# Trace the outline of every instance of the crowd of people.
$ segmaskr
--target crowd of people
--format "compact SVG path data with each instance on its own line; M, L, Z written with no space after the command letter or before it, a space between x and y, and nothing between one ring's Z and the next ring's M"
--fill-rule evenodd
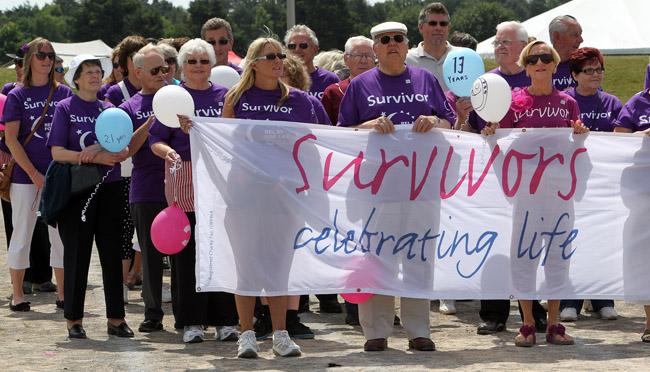
M241 66L227 60L235 40L230 23L217 17L206 21L201 30L201 38L150 40L134 35L124 38L109 58L86 55L75 56L66 72L49 41L39 37L21 46L13 56L17 79L2 88L4 136L0 145L2 160L15 159L10 196L2 205L8 248L7 261L12 282L11 311L31 311L26 297L33 289L57 292L56 306L62 309L70 338L87 338L83 323L85 294L93 242L97 246L102 271L108 334L120 337L135 336L124 318L129 289L141 281L145 311L138 332L155 332L163 329L164 268L171 268L171 298L175 328L181 330L185 344L204 341L206 326L215 327L219 341L237 341L239 358L257 357L258 341L272 336L274 353L281 356L301 355L301 350L294 340L315 338L310 328L301 322L298 313L309 310L309 302L300 296L250 297L221 292L195 292L195 211L189 135L192 119L179 115L180 128L169 128L154 118L152 104L155 93L169 83L181 86L192 96L197 112L212 113L214 117L287 121L362 128L390 134L396 125L409 124L418 134L439 128L493 135L497 128L571 127L576 134L600 131L631 133L649 131L650 84L624 104L601 87L606 61L598 49L580 46L582 29L577 19L568 15L557 17L549 24L550 43L531 39L520 22L510 21L498 24L493 45L497 67L489 72L502 76L513 90L513 96L531 102L525 115L516 115L514 106L500 123L486 123L473 111L469 97L456 97L445 85L442 69L446 56L458 46L476 48L476 39L458 32L450 38L450 16L443 3L430 3L419 12L418 29L424 40L409 50L406 25L389 21L373 26L368 36L350 36L342 51L319 52L318 36L306 25L292 26L281 41L269 34L252 41ZM435 351L430 332L429 300L402 297L400 318L395 314L394 297L378 295L359 305L345 303L345 323L361 327L366 339L364 351L385 351L394 324L404 324L411 350ZM547 310L537 301L519 300L522 323L514 345L528 348L536 344L536 332L545 333L547 344L566 345L575 343L560 321L576 321L584 304L608 321L618 318L613 300L549 299ZM36 208L50 162L97 165L107 175L97 190L88 190L73 194L53 227L37 219ZM189 218L193 234L183 252L167 258L154 247L149 233L155 216L174 201ZM117 106L131 117L135 131L128 147L117 153L105 151L98 143L93 127L101 111ZM508 299L482 300L477 334L504 332L511 305ZM210 81L211 67L229 65L242 76L231 90ZM343 308L335 295L318 295L321 312L342 313ZM406 93L419 94L426 99L404 103L382 98ZM455 314L455 301L440 299L440 313ZM541 117L535 108L564 106L555 116ZM650 342L650 308L648 304L643 342ZM259 194L255 203L276 207L277 201ZM244 234L229 237L254 252ZM261 262L257 267L236 267L238 271L266 269ZM283 106L292 110L268 110Z

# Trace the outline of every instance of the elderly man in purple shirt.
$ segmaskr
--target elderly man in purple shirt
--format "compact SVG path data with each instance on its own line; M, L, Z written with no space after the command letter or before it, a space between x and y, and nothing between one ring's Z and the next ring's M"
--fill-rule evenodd
M553 85L559 90L564 90L569 87L574 87L575 83L572 77L568 62L571 53L580 47L580 45L583 41L582 34L582 29L575 17L568 15L556 16L549 24L549 35L553 46L560 56L560 62L553 77Z

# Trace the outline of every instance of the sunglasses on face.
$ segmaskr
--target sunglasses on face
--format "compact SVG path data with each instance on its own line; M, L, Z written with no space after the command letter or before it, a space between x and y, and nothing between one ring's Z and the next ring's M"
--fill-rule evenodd
M600 67L596 68L586 68L580 71L583 73L587 75L602 74L603 74L605 70L603 67Z
M42 52L40 51L34 54L37 59L42 61L48 58L53 61L55 60L56 56L57 55L53 52Z
M438 24L442 27L446 27L448 26L450 22L448 21L440 21L432 20L427 22L428 25L434 27L438 25Z
M149 72L152 76L156 76L157 75L161 72L166 75L169 71L170 70L168 66L157 66L159 67L151 68L149 71Z
M405 36L400 34L392 36L385 35L387 36L383 36L378 40L382 43L380 44L388 44L391 40L391 39L395 41L397 43L401 43L405 40Z
M209 44L213 46L218 43L220 45L226 45L228 44L230 40L228 39L221 39L217 40L206 40Z
M540 54L538 55L530 55L525 58L525 63L528 65L533 65L537 64L538 61L541 60L543 64L548 64L552 62L553 62L553 58L552 54Z
M116 69L120 67L119 63L114 63L112 64L114 69Z
M187 64L194 65L198 63L199 63L202 65L206 65L210 64L210 63L209 59L199 59L201 60L194 59L190 59L186 61Z
M286 54L280 53L269 53L267 55L255 58L255 60L267 60L272 61L276 59L277 58L281 60L285 59L286 58Z
M58 73L63 73L64 71L64 67L62 67L58 66L60 67L56 67L55 66L54 71Z
M306 49L309 47L308 43L301 43L297 44L293 43L289 43L287 46L289 49L294 50L298 47L301 49Z
M17 58L15 59L14 60L14 64L18 67L23 67L23 59L19 59Z

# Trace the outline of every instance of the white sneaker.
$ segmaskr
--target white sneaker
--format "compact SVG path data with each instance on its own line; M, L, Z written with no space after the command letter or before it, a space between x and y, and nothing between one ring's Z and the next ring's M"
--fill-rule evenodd
M223 326L221 327L217 327L217 331L215 334L217 340L222 341L237 341L239 337L239 333L237 329L233 326Z
M440 300L439 311L442 314L448 315L455 314L456 312L455 304L455 300Z
M123 300L124 304L129 304L128 297L129 289L127 285L125 284L123 284Z
M602 307L599 312L601 319L608 320L616 320L618 317L617 311L612 307Z
M259 350L254 330L247 330L240 335L237 342L238 346L238 351L237 358L257 358Z
M567 307L562 310L560 314L560 320L566 322L571 322L576 321L578 317L577 315L577 311L575 308Z
M204 333L203 326L199 325L194 325L190 326L185 326L184 328L183 341L186 343L198 343L203 342Z
M280 331L274 331L273 336L273 352L277 355L285 357L293 356L297 356L301 355L301 350L299 346L292 340L286 330L282 330Z
M162 288L162 294L161 299L162 303L171 303L172 301L172 297L170 287L166 285L163 285Z

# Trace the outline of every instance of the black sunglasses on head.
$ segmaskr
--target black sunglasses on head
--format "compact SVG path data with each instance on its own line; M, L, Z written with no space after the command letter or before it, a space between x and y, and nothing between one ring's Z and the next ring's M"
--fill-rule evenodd
M438 25L438 23L441 27L445 27L448 26L450 22L448 21L440 21L432 20L427 22L428 25L434 27Z
M193 59L188 59L186 62L187 64L194 65L198 63L203 64L201 65L206 65L210 64L210 63L209 59L199 59L201 60Z
M392 36L393 37L386 35L387 36L383 36L379 39L382 44L388 44L391 40L391 39L395 41L397 43L401 43L405 40L405 36L400 34Z
M541 60L543 64L548 64L552 62L553 62L553 55L551 54L545 53L547 54L529 55L525 58L525 63L528 65L533 65L537 64L538 60Z
M276 59L277 58L281 60L285 59L286 58L286 54L282 53L269 53L267 55L255 58L255 60L268 60L272 61Z
M171 69L167 66L157 66L159 67L151 68L149 71L152 76L156 76L157 75L161 72L166 75L169 71Z
M15 58L14 60L14 64L18 67L23 67L23 59L21 58Z
M218 41L216 40L206 40L209 44L214 46L217 42L218 43L221 45L226 45L228 44L230 40L228 39L219 39Z
M42 61L48 58L53 61L55 60L56 56L57 55L53 52L45 52L39 51L34 54L37 59Z
M309 45L308 43L301 43L297 44L293 43L290 43L287 45L288 49L294 50L298 47L301 49L306 49L310 46Z

